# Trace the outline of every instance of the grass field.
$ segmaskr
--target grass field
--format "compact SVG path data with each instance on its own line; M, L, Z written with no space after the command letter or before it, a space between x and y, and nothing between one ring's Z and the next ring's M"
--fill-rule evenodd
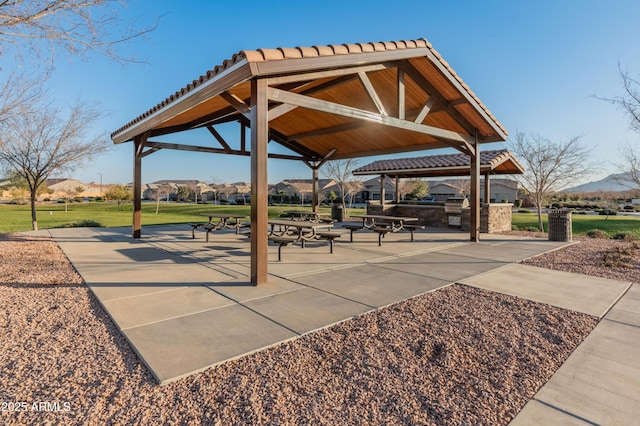
M95 222L97 226L109 227L132 226L132 203L122 204L120 210L116 203L106 202L69 203L67 213L64 204L46 204L37 206L37 219L39 229L44 229L69 226L75 226L90 221ZM241 214L250 215L250 206L236 205L189 204L179 203L160 203L158 215L156 215L156 203L142 203L142 225L149 225L179 223L200 222L208 220L200 214L214 211L218 213ZM32 229L30 207L26 205L0 205L0 233L28 231ZM288 210L310 210L310 207L292 206L269 206L269 218L275 218ZM353 214L364 213L364 209L346 209ZM330 212L330 208L324 207L319 211Z
M604 231L613 236L618 233L628 233L633 235L637 238L640 238L640 217L630 216L616 216L584 215L580 215L572 214L572 231L573 235L583 235L588 231L595 229L599 229ZM514 213L512 219L512 224L519 229L526 228L537 228L538 224L537 214L533 213ZM548 222L547 215L543 214L543 223L546 231L548 231Z
M128 226L132 225L132 203L123 204L119 210L117 203L94 202L70 203L66 213L64 204L44 204L37 207L38 228L44 229L68 226L77 226L90 221L95 222L97 226L109 227ZM212 212L250 215L250 206L234 205L227 206L221 205L203 204L161 203L156 216L156 203L142 203L142 224L147 225L198 222L206 220L200 213ZM640 239L640 217L620 216L574 215L572 217L572 229L574 235L581 235L592 229L600 229L612 236L618 233L630 233ZM30 206L0 205L0 233L17 232L31 230ZM514 213L512 223L518 228L537 228L537 215L533 213ZM310 209L308 206L269 206L269 218L275 218L288 210ZM347 213L355 214L364 213L364 209L347 209ZM544 230L548 230L547 216L543 214ZM330 208L324 206L321 211L330 212Z

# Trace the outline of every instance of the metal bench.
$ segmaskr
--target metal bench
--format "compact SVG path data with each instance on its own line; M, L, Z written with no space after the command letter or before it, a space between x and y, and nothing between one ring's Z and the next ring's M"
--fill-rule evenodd
M191 223L189 224L192 228L192 239L195 239L195 230L200 228L204 226L206 224L202 223Z
M363 225L357 224L345 224L347 225L342 225L342 227L349 230L350 232L350 242L353 242L353 233L357 231L361 230L365 227Z
M319 231L321 232L316 232L318 239L328 240L330 244L330 253L333 253L333 241L337 238L341 237L342 233L335 231Z
M414 240L414 231L421 229L425 229L425 226L423 225L415 225L411 224L409 225L403 225L403 227L402 229L409 231L411 235L411 242L415 241Z
M273 235L269 237L269 240L279 245L278 250L278 261L281 261L281 251L282 247L294 242L297 241L298 238L294 236L282 235L284 236L277 236Z
M372 228L372 231L378 233L378 238L379 246L381 246L381 240L386 233L393 232L393 229L390 227L380 226L376 226Z

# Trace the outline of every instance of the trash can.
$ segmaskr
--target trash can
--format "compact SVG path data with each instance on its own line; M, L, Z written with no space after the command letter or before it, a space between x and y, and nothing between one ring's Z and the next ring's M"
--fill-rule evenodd
M572 223L571 212L567 210L550 210L548 213L548 228L549 226L548 239L551 241L562 241L567 242L572 241Z
M342 204L334 204L332 205L331 216L332 220L336 221L337 222L342 222L343 220L343 208Z

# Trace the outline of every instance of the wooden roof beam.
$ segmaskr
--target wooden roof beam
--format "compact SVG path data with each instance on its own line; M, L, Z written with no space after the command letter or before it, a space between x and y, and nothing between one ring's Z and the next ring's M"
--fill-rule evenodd
M149 141L144 145L157 150L162 149L167 149L183 151L199 152L219 154L225 154L247 156L251 155L250 151L230 150L226 150L221 148L217 148L202 146L180 144L156 141ZM269 158L303 161L307 160L303 157L284 154L270 153L268 155Z
M442 140L459 149L461 144L468 146L475 140L471 136L439 128L383 115L364 110L309 97L272 88L268 88L268 96L270 100L299 106L305 108L346 117L354 119L367 121L428 135Z
M214 127L210 125L209 124L206 128L223 147L226 151L232 151L231 147L228 144L224 139L220 133L216 131Z
M384 105L381 100L372 83L365 72L361 71L358 72L358 76L365 89L381 115L387 116L389 115L386 111Z
M453 104L441 95L431 83L408 61L405 61L402 66L406 73L417 84L429 95L430 99L432 98L448 113L470 134L474 133L474 127L458 110L454 108Z

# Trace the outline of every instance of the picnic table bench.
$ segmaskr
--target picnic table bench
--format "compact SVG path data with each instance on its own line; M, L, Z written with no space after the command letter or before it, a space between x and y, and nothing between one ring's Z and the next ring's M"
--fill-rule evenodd
M209 242L209 235L211 232L227 228L231 229L235 229L236 235L238 235L240 228L248 226L240 220L248 217L246 215L215 213L201 213L201 216L205 216L209 219L207 223L200 223L202 224L194 223L190 224L192 227L192 238L195 238L195 230L201 228L206 229L206 242ZM220 219L214 223L214 218Z
M291 210L282 212L290 216L292 220L305 220L313 222L331 221L330 217L330 213L324 212L318 212L302 210Z
M306 221L301 221L276 219L277 220L269 220L268 223L271 227L268 239L279 245L278 250L278 260L281 261L281 250L283 246L300 241L303 249L305 245L305 241L318 240L325 240L329 242L330 248L330 253L333 253L333 243L335 239L340 237L343 234L336 231L332 231L333 224L325 223L317 223Z
M414 238L414 231L417 229L424 229L424 226L415 224L409 224L405 222L415 222L419 219L415 217L389 216L387 215L372 215L367 214L363 215L353 215L352 218L361 219L362 221L362 225L347 225L348 229L351 229L351 238L354 231L366 228L378 233L378 242L381 247L382 238L389 232L397 232L403 230L408 230L411 234L411 242Z

